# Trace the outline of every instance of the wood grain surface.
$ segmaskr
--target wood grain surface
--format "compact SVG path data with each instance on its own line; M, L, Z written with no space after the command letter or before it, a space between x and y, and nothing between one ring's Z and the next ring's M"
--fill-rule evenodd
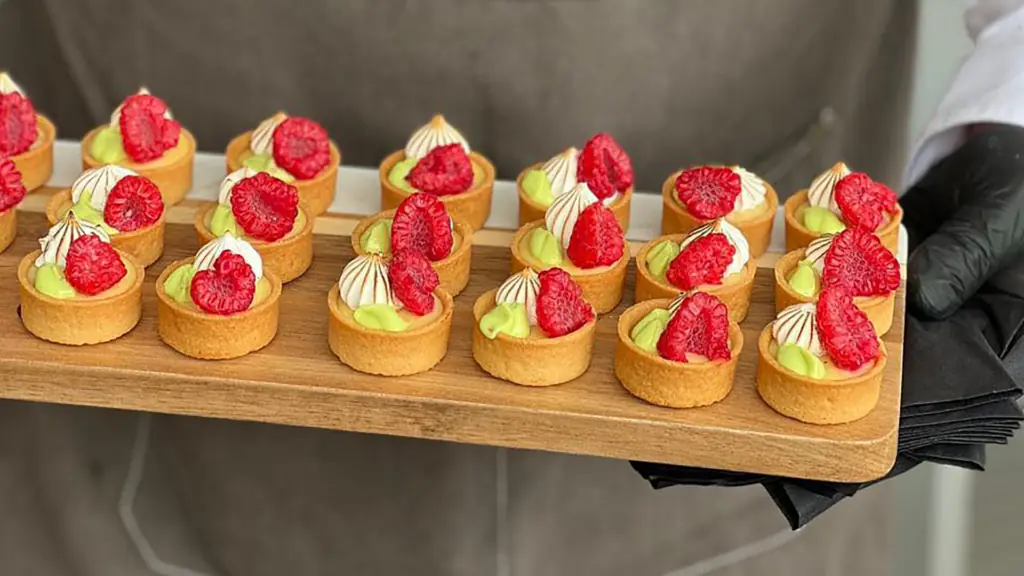
M824 427L805 424L780 416L763 403L755 391L756 345L744 346L733 391L723 402L704 409L674 410L646 404L628 394L616 381L612 369L617 313L632 303L633 270L631 263L626 298L616 311L599 319L593 364L583 378L552 388L530 389L490 378L471 357L471 305L479 294L496 286L508 275L510 231L482 231L474 237L472 281L457 300L448 355L433 371L412 377L388 378L359 374L339 363L328 347L326 294L353 253L347 236L358 219L333 214L317 220L314 264L307 274L283 290L280 333L268 348L242 359L210 362L183 357L161 343L156 334L156 300L153 280L169 262L192 255L197 248L191 218L198 203L187 202L169 211L165 256L147 272L143 319L134 331L117 341L92 347L70 348L39 341L24 330L17 315L18 298L16 266L47 228L41 209L52 189L31 195L22 205L17 242L0 257L0 397L15 399L254 421L678 464L824 480L858 482L879 478L891 468L896 454L902 360L904 289L898 293L894 326L885 339L890 354L879 405L868 417L847 425ZM774 318L771 264L778 256L770 254L760 259L750 314L742 326L748 343L756 342L758 331Z

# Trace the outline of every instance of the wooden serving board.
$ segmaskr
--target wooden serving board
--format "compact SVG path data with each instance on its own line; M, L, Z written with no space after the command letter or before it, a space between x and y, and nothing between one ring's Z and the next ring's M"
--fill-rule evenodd
M0 257L0 339L0 397L15 399L255 421L659 462L823 480L859 482L882 477L892 466L896 453L901 381L904 296L901 288L896 300L896 320L885 340L889 355L880 402L870 416L851 424L827 427L804 424L777 414L761 401L754 387L757 333L774 317L771 265L778 255L768 255L760 261L750 313L743 325L745 340L733 392L722 402L707 408L676 410L649 405L631 396L615 380L612 364L617 313L632 303L633 269L629 272L626 298L616 311L600 319L592 366L583 377L559 387L528 389L491 378L476 365L471 354L472 303L479 294L496 286L508 276L510 231L483 231L474 238L472 281L457 299L448 356L432 371L411 377L389 378L360 374L341 364L327 347L327 293L352 255L348 234L357 219L332 215L317 220L316 257L310 272L284 289L279 335L267 349L238 360L212 362L189 359L164 346L157 336L154 279L168 262L192 255L198 246L190 219L198 203L191 201L169 210L165 257L147 272L143 319L133 332L113 343L73 349L36 340L23 328L18 317L17 263L36 246L48 226L40 212L51 190L32 194L22 205L17 242Z

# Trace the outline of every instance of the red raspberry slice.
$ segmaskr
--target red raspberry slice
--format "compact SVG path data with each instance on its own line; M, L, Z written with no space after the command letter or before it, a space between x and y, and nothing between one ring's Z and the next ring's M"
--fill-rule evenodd
M882 222L884 213L895 213L897 202L897 196L893 191L882 183L873 181L869 176L863 173L851 173L837 182L834 192L836 203L839 208L844 221L852 227L859 227L874 232Z
M852 296L882 296L892 292L898 288L901 280L899 264L895 256L883 246L880 239L873 233L857 228L848 228L834 237L824 260L823 287L839 287Z
M131 232L152 226L159 220L164 210L164 204L159 190L153 182L144 176L125 176L110 191L107 196L103 218L106 223L121 232Z
M451 254L453 243L453 237L451 221L443 203L434 195L423 193L417 193L408 197L398 206L393 219L391 231L391 245L393 251L412 249L423 254L432 261L442 260Z
M666 279L674 286L683 290L689 290L705 284L715 285L721 284L726 270L734 257L736 250L723 233L711 233L696 239L686 246L671 263L666 273Z
M27 98L17 92L8 94L0 94L0 156L11 156L20 154L28 150L38 137L38 129L36 115L33 105Z
M4 212L18 204L26 196L26 190L23 184L22 176L13 161L0 155L0 213Z
M842 289L833 287L824 289L820 295L816 308L816 315L821 344L835 365L842 369L853 371L876 359L880 351L878 339L873 327L866 314L855 306L851 296Z
M468 155L460 144L455 143L434 148L416 164L406 177L407 182L414 188L421 191L440 196L462 193L470 189L474 179L472 163Z
M330 162L330 145L327 131L319 124L311 119L299 117L291 117L277 126L273 134L273 155L276 163L298 179L311 179L322 171Z
M624 234L612 211L599 202L589 206L580 214L574 227L567 250L568 257L575 266L585 269L612 265L622 258L625 247Z
M731 356L728 341L729 331L728 310L724 303L715 296L701 292L695 292L682 301L678 310L669 321L657 344L659 355L665 359L687 363L686 353L701 355L710 360L728 360Z
M232 212L236 221L248 236L261 241L272 242L282 239L293 229L298 213L299 196L296 188L267 173L260 172L250 177L243 178L232 188L230 198Z
M580 154L577 166L577 179L586 183L590 189L600 200L613 196L617 192L622 193L632 186L634 181L634 174L630 158L610 134L600 133L591 138L585 145Z
M559 337L579 329L594 318L593 308L582 297L582 290L567 272L559 268L551 268L539 273L538 278L540 283L536 306L538 326L550 337Z
M91 296L101 293L117 284L127 273L126 267L117 252L110 245L94 235L83 235L73 241L69 247L66 259L65 276L67 281L78 293Z
M733 210L736 198L741 193L741 181L739 175L731 169L721 167L703 166L682 171L676 179L674 186L679 200L692 215L700 219L709 220L725 216Z
M415 314L422 316L431 312L434 307L434 298L433 294L439 284L439 278L425 255L414 249L406 249L395 251L388 267L388 274L392 289L396 298L401 302L406 309Z
M147 162L158 159L168 150L172 149L178 144L181 128L179 122L163 117L168 109L163 100L148 94L137 94L128 97L122 105L120 115L120 129L125 152L135 162Z
M225 250L219 255L212 268L195 272L193 277L190 292L193 301L199 309L211 314L226 316L243 312L249 309L255 296L256 278L252 269L242 256Z

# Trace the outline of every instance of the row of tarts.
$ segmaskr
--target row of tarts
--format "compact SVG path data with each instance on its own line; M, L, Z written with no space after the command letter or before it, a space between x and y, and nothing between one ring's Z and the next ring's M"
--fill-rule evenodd
M775 266L777 318L759 334L758 390L768 404L789 417L820 424L848 422L866 415L877 402L886 355L879 337L889 329L901 271L893 253L901 214L891 190L839 162L786 202L787 253ZM446 355L454 300L469 282L472 235L488 218L494 173L489 160L471 150L463 136L437 115L380 165L383 212L361 221L351 236L355 254L328 295L330 347L342 362L359 371L384 375L407 375L431 369ZM738 166L701 166L672 174L664 184L663 236L645 244L637 254L636 304L619 315L615 373L626 389L647 402L677 408L703 406L722 400L732 387L758 257L767 249L778 199L770 184ZM611 311L620 301L630 256L623 233L633 191L630 159L611 137L600 133L585 144L525 169L517 179L521 226L511 243L512 276L474 302L473 355L489 374L518 384L536 386L564 383L589 369L597 316ZM206 359L236 358L266 346L276 335L282 285L302 275L313 261L312 221L331 204L340 152L315 121L277 114L228 145L227 170L218 201L198 211L194 224L201 246L195 257L170 264L157 279L159 335L167 345L188 356ZM38 338L73 346L116 340L140 320L143 271L163 253L164 207L180 201L190 186L194 141L159 99L141 90L115 109L110 124L93 131L82 141L84 172L71 187L52 196L45 211L53 227L19 266L22 322ZM32 112L37 131L17 139L0 133L0 251L13 241L15 206L30 187L46 183L38 164L23 160L45 147L53 126ZM0 74L0 98L21 92L8 81ZM13 108L0 100L0 116Z

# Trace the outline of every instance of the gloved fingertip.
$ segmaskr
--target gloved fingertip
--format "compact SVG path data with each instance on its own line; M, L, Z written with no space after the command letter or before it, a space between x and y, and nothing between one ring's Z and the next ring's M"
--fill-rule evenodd
M948 292L944 294L934 289L935 283L927 285L915 277L909 277L907 284L907 305L909 313L918 318L933 320L942 320L948 318L959 308L962 303L956 296Z

